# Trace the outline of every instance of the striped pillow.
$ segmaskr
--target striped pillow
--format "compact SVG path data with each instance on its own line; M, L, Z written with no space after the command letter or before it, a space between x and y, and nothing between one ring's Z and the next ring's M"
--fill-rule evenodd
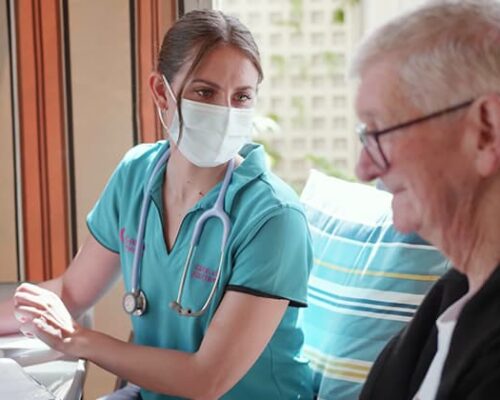
M314 264L309 283L308 301L309 306L301 315L305 336L304 354L310 359L315 376L315 388L319 399L356 400L373 362L388 340L409 322L430 286L451 266L441 253L414 234L408 235L397 232L392 225L391 195L366 185L347 182L312 171L301 197L307 215L312 236L314 253Z

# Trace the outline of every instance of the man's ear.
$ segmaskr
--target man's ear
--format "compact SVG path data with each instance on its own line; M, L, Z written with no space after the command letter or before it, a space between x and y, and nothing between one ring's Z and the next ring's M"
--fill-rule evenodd
M168 96L163 77L160 73L155 71L150 74L149 79L149 87L153 98L154 104L162 110L168 110L169 101Z
M475 154L475 163L477 171L480 175L485 177L493 174L500 170L500 96L497 94L489 94L480 97L474 102L469 113L469 117L472 118L472 122L469 126L473 131L473 143Z

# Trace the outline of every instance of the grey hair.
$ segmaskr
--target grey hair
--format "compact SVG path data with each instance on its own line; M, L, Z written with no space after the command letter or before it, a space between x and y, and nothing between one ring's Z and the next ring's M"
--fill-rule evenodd
M363 41L351 66L351 76L361 77L371 64L387 59L396 62L401 95L416 107L424 112L428 112L489 93L500 93L500 2L496 0L434 0L421 8L401 16L378 29Z

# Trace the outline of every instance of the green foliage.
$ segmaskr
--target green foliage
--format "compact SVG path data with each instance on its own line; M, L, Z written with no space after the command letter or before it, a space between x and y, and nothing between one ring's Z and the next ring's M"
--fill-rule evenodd
M274 121L279 124L281 122L281 118L278 114L270 112L271 113L267 113L266 116Z
M338 8L334 10L332 14L332 24L343 24L345 20L345 13L343 8Z
M311 155L313 154L309 154L305 157L312 162L314 168L315 168L330 176L333 176L347 181L356 182L357 180L355 177L344 172L335 167L324 158L319 156Z
M290 4L291 11L291 15L289 19L285 19L280 21L274 21L273 24L279 26L287 27L291 28L294 32L298 33L302 33L303 11L303 0L289 0Z
M338 59L339 55L336 53L331 51L327 51L323 53L323 58L326 64L327 63L329 65L334 65L338 63Z
M278 70L278 75L283 76L285 72L286 64L285 56L277 54L272 54L270 60L271 60L271 64Z
M280 162L282 158L281 154L272 147L267 141L260 139L256 140L254 140L255 143L259 143L263 146L266 153L269 156L270 160L271 168L273 168Z
M323 53L323 59L329 70L329 73L332 74L335 72L340 65L341 56L338 53L330 51L327 51Z
M305 105L304 99L301 97L293 97L291 100L291 105L297 112L297 117L301 123L302 124L304 124L306 118Z
M303 0L290 0L292 18L295 20L299 20L299 21L303 19Z
M302 114L305 110L305 106L304 99L301 97L294 97L291 99L291 103L292 107L296 108L298 112Z
M361 0L343 0L337 9L335 9L332 15L332 24L343 24L345 21L345 8L349 6L352 7L360 4Z
M301 33L302 29L301 22L293 19L289 19L287 20L283 20L275 22L273 22L273 25L279 26L288 27L292 29L297 33Z
M309 69L308 67L305 63L300 67L299 74L300 79L305 80L309 79Z

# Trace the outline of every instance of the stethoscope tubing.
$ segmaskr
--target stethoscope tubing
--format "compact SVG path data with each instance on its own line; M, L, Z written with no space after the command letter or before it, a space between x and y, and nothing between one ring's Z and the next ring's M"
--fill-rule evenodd
M231 159L228 163L226 172L214 206L201 215L195 225L188 252L187 258L184 265L176 301L170 302L170 307L177 311L180 315L196 317L202 315L207 309L215 294L220 279L222 267L225 259L225 252L227 241L231 227L231 222L227 214L224 210L224 202L228 186L229 186L234 168L234 159ZM194 311L188 308L184 308L181 303L188 272L192 257L196 252L204 225L209 218L217 218L221 221L223 230L221 241L219 264L217 270L216 276L209 295L200 310ZM170 149L167 149L155 165L144 190L140 213L137 237L132 266L131 291L124 296L126 298L131 295L134 299L143 298L140 302L142 308L136 308L132 311L125 309L128 313L139 316L143 314L147 305L145 293L141 290L140 286L142 267L142 260L144 248L144 237L146 222L151 201L151 191L155 178L166 163L170 155Z
M144 190L139 222L136 245L134 252L132 268L132 276L131 289L133 293L138 293L140 289L139 285L141 274L141 269L143 250L144 234L147 216L149 211L151 191L155 178L170 156L170 150L168 148L156 164L151 174L147 184Z

